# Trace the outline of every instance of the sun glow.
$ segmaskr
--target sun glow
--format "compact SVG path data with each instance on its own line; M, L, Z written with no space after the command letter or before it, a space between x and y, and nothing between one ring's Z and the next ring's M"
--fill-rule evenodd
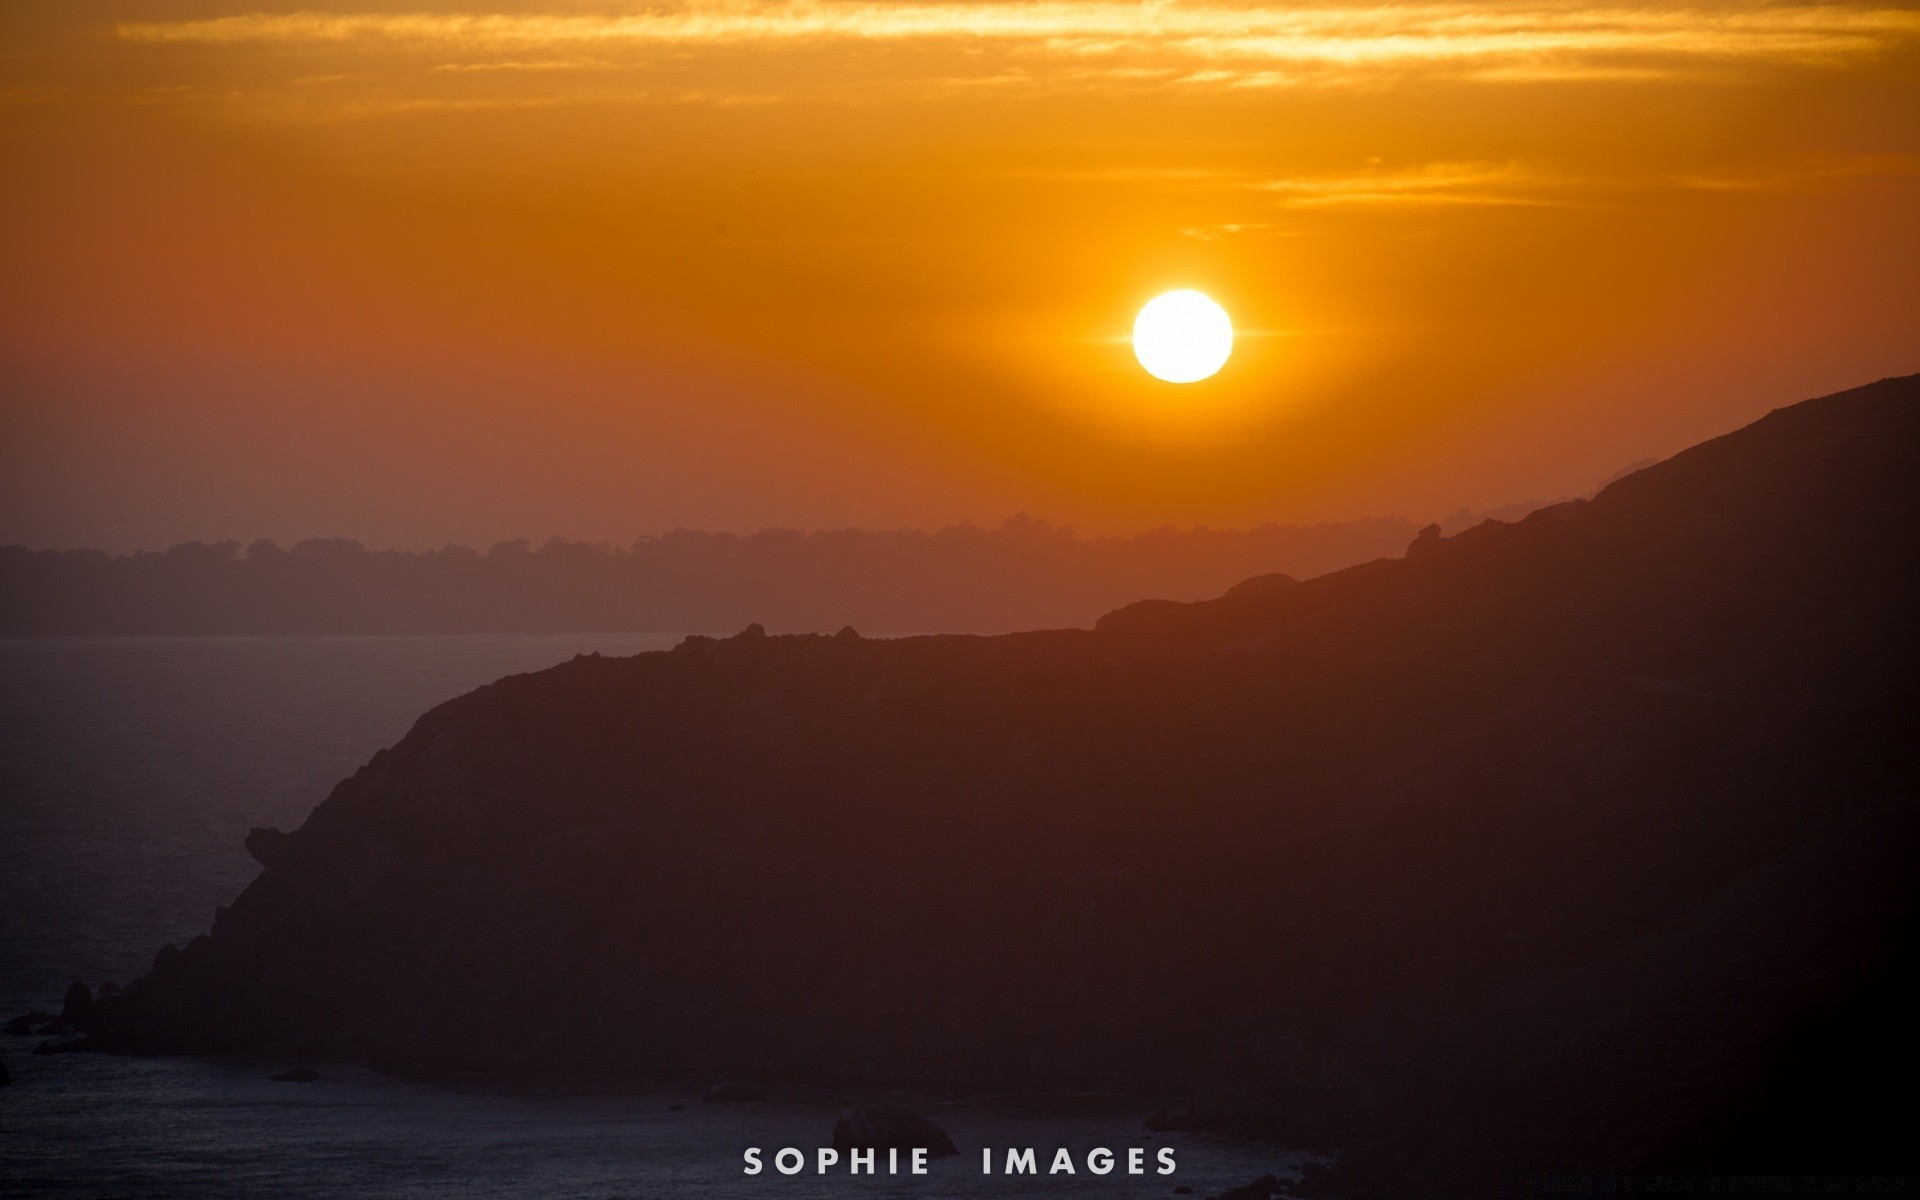
M1182 384L1197 382L1217 374L1232 353L1234 335L1230 318L1224 309L1204 294L1187 288L1158 295L1141 309L1134 324L1133 345L1137 359L1148 373L1163 381Z

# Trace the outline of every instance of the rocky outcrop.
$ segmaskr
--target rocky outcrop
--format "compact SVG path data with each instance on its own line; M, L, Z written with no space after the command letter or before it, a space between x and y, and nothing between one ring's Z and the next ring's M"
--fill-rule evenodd
M1440 550L1444 541L1441 526L1437 524L1429 524L1421 529L1406 550L1405 557L1411 560L1426 558Z
M63 999L61 1022L76 1030L88 1028L92 1022L94 999L92 992L83 981L74 981L67 990Z
M1904 1139L1872 1099L1912 1075L1904 1015L1920 1002L1910 938L1920 860L1914 755L1920 555L1903 533L1920 524L1920 388L1909 378L1799 405L1617 481L1594 498L1435 539L1419 554L1200 604L1138 605L1086 629L983 638L705 637L631 660L590 657L490 685L429 712L262 856L265 870L201 938L161 950L147 976L93 1003L93 1037L120 1051L238 1051L307 1061L359 1055L393 1068L584 1069L645 1074L970 1087L1180 1087L1208 1078L1263 1135L1345 1149L1324 1194L1502 1196L1539 1170L1620 1171L1642 1166L1874 1170Z
M831 1146L844 1155L855 1149L902 1150L924 1149L933 1158L956 1155L958 1151L951 1137L936 1124L909 1111L895 1107L873 1106L858 1109L840 1116L833 1128Z
M1273 1200L1288 1193L1281 1181L1273 1175L1269 1174L1221 1193L1217 1200Z
M1272 573L1249 578L1229 588L1223 595L1222 599L1232 599L1283 591L1298 585L1298 580L1284 573Z
M245 838L244 845L249 854L264 867L271 867L281 860L285 853L290 836L279 829L270 827L253 827Z

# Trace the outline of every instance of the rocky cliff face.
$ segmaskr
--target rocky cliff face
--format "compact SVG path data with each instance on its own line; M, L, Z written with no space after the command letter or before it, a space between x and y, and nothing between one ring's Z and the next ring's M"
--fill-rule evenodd
M1416 555L1192 605L1136 605L1087 630L979 638L741 637L508 678L431 711L285 836L256 835L264 873L190 946L163 950L148 976L94 1007L93 1036L108 1049L363 1055L400 1067L563 1067L964 1085L1150 1085L1214 1079L1194 1120L1350 1147L1327 1186L1348 1195L1494 1195L1521 1190L1529 1173L1661 1165L1870 1169L1898 1143L1862 1089L1914 1064L1875 1042L1912 1005L1916 554L1896 535L1920 518L1920 385L1909 377L1802 404L1617 482L1595 499L1429 541Z

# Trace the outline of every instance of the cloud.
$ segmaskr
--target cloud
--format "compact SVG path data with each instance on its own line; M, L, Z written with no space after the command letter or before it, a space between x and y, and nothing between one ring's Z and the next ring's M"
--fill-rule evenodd
M1730 193L1799 191L1872 182L1904 182L1920 178L1920 157L1909 155L1876 155L1824 160L1792 167L1681 176L1585 176L1560 173L1544 165L1519 162L1432 162L1401 168L1235 181L1232 186L1270 195L1278 207L1293 209L1468 207L1472 206L1589 207L1631 203L1631 197L1654 191L1692 190ZM1181 233L1206 242L1246 231L1273 231L1273 226L1253 222L1193 227Z
M52 104L68 98L67 89L54 87L6 86L0 88L0 108L28 107Z
M532 61L492 61L441 63L430 69L437 73L518 72L580 71L610 68L615 65L605 60L576 58Z
M1294 7L1073 0L1006 2L848 3L793 0L782 3L710 4L620 15L517 13L256 13L189 20L130 22L116 26L119 37L140 43L335 47L365 53L510 54L719 49L800 50L863 43L951 42L1068 59L1132 57L1189 63L1188 84L1271 87L1392 70L1438 71L1492 81L1643 78L1684 64L1775 63L1829 65L1887 52L1920 40L1920 10L1830 5L1673 8L1427 5Z
M1569 82L1587 82L1610 83L1662 81L1680 78L1682 73L1672 68L1592 65L1588 64L1518 63L1487 68L1469 73L1467 78L1481 82L1523 84Z
M1515 163L1440 162L1399 170L1386 170L1335 176L1314 176L1261 180L1250 186L1271 194L1284 207L1436 206L1557 206L1576 202L1558 192L1570 182Z
M1838 159L1791 168L1764 172L1729 172L1688 176L1673 181L1680 187L1698 190L1738 192L1763 192L1796 191L1849 182L1910 179L1920 176L1920 156L1889 154Z

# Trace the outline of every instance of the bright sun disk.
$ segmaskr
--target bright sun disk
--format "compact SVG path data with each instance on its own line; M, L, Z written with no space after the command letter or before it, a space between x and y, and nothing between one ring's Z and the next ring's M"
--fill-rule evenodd
M1233 330L1229 316L1216 302L1197 290L1181 289L1156 296L1141 309L1134 324L1133 344L1136 357L1146 372L1163 381L1182 384L1197 382L1218 373L1232 352Z

